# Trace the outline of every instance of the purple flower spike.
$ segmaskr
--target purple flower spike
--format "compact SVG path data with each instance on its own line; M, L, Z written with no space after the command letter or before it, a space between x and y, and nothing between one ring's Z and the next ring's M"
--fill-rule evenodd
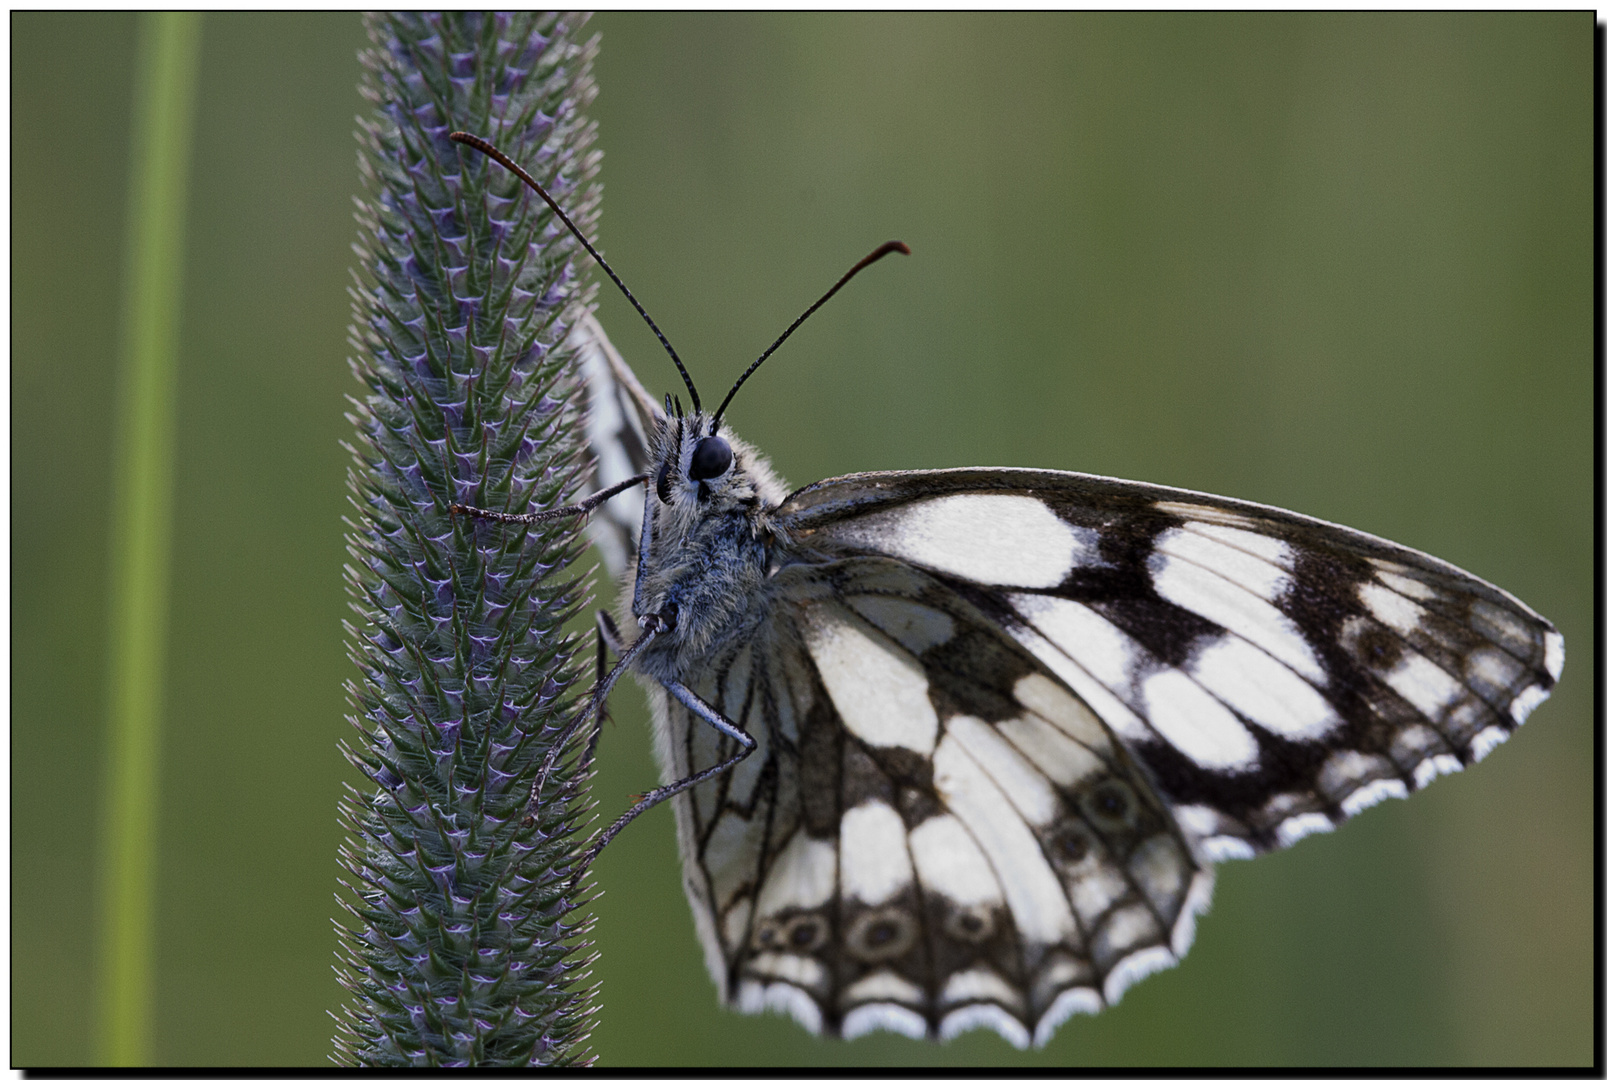
M516 1067L586 1063L593 1010L580 911L586 880L567 881L579 852L588 795L577 752L559 754L539 803L532 804L530 786L574 712L581 648L561 632L587 597L552 568L574 566L584 542L576 518L514 527L452 514L453 503L518 508L539 483L544 500L571 502L582 486L576 362L565 336L584 311L588 264L570 234L537 226L551 215L524 213L525 195L502 167L447 137L460 128L496 140L563 198L581 229L595 235L597 208L589 105L594 45L578 37L584 18L551 13L373 15L363 91L373 110L358 131L367 190L358 212L361 287L354 292L352 363L365 395L353 410L354 559L347 582L360 618L351 642L357 670L348 690L356 738L342 751L366 779L341 807L349 832L340 856L351 926L340 928L341 983L353 996L338 1021L335 1058L340 1064Z

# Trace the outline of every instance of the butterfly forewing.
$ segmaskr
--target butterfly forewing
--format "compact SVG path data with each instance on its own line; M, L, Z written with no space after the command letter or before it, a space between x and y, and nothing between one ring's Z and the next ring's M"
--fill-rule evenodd
M799 491L784 504L783 518L824 552L879 551L929 568L975 602L1087 703L1139 758L1180 823L1209 858L1245 857L1323 830L1385 797L1400 796L1481 757L1527 717L1561 674L1562 642L1550 624L1503 591L1436 559L1358 532L1272 508L1178 490L1074 474L1021 470L955 470L846 477Z

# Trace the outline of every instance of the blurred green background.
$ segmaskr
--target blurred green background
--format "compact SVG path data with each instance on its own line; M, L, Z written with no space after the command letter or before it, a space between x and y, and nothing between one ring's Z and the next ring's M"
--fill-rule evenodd
M1113 1012L1071 1020L1045 1052L1017 1053L988 1031L936 1047L881 1033L845 1045L816 1041L788 1020L719 1011L679 885L670 813L648 814L598 860L603 1064L1581 1065L1591 1062L1593 995L1593 225L1592 16L1437 15L596 16L605 250L713 396L857 257L891 236L915 249L854 282L748 384L730 416L795 485L851 470L996 464L1084 470L1249 498L1340 521L1440 555L1512 591L1560 625L1571 660L1555 697L1487 763L1274 857L1227 865L1188 961L1138 985ZM330 1047L337 789L357 776L343 763L343 544L347 297L360 23L355 15L208 15L205 20L182 331L171 663L162 759L155 1052L160 1065L319 1065ZM93 1031L96 859L104 719L110 428L129 142L133 17L120 14L12 15L12 1065L88 1065ZM598 794L608 816L655 781L640 690L624 686L602 745ZM603 293L601 318L651 390L676 387L668 362L619 297Z

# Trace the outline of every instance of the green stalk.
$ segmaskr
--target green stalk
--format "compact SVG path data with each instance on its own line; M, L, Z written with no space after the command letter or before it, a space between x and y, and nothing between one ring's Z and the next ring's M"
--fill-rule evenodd
M184 246L184 222L200 29L199 13L143 13L138 20L134 130L122 316L110 563L109 718L101 923L99 1061L108 1066L139 1066L150 1061L153 909L160 718L166 660L174 442L176 344Z

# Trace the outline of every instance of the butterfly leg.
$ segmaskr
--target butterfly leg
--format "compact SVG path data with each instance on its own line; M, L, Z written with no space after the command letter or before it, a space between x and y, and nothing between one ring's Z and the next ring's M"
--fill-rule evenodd
M606 611L600 608L597 613L597 663L593 686L603 683L606 678L606 653L624 654L625 650L620 641L617 627ZM596 718L591 735L577 771L577 776L584 776L594 757L604 722L611 720L605 699L600 702L596 711Z
M635 818L653 806L733 767L754 751L757 744L747 732L739 728L681 683L667 680L660 680L665 689L693 714L739 744L739 749L733 756L695 774L648 792L632 807L605 830L579 861L575 873L577 877L613 838Z
M600 686L606 682L608 677L607 656L610 651L621 655L625 650L619 643L618 631L605 611L599 609L598 614L596 661L596 670L594 676L594 687ZM604 722L611 721L606 698L598 702L590 736L572 777L560 795L567 794L569 790L583 782L594 759ZM567 742L567 734L559 745ZM539 790L533 794L539 796Z
M601 643L616 654L622 654L625 650L617 625L605 609L599 608L597 614L597 626Z
M527 514L513 514L483 509L462 504L453 504L449 510L454 516L460 514L474 518L516 524L533 524L565 517L584 515L609 499L630 488L646 482L650 474L642 473L603 490L573 505Z
M611 671L595 682L589 702L561 732L545 760L531 791L531 805L539 802L549 773L575 733L589 719L600 714L611 691L625 670L658 635L668 629L672 624L653 615L643 621L643 634L625 650ZM596 740L595 732L586 752L587 764ZM599 653L599 670L602 665L601 647ZM600 645L604 632L599 626Z

